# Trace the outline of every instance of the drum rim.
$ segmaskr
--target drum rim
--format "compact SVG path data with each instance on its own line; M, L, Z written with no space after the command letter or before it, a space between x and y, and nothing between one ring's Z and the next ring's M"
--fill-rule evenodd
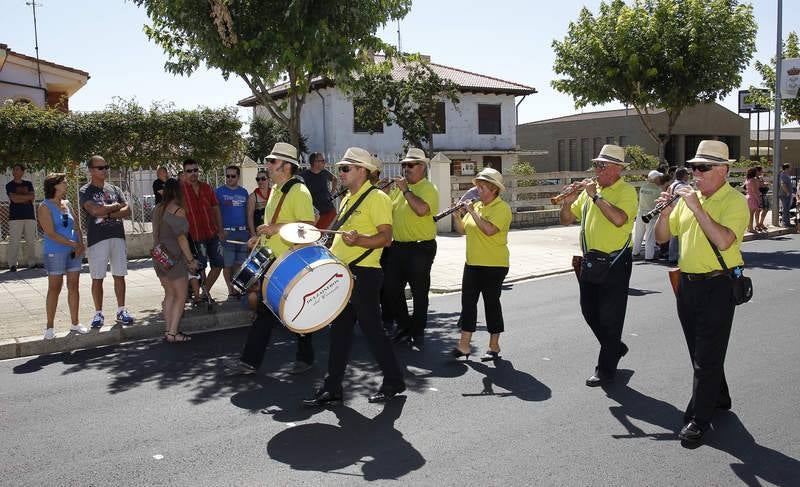
M240 266L238 271L232 275L231 280L231 284L235 283L236 279L241 273L245 268L246 263L251 260L256 253L262 249L266 249L268 254L274 256L274 254L270 248L266 246L255 246L245 260ZM251 278L248 282L246 287L243 292L247 292L254 283ZM256 281L264 277L268 271L270 266L272 265L268 265L268 267L261 276L256 277ZM272 263L273 265L277 259L273 257L271 260L267 260L266 264ZM255 272L252 276L256 276Z
M282 294L279 303L277 317L282 322L285 327L294 332L304 334L311 333L327 326L335 320L349 303L351 298L354 285L354 281L352 273L349 266L336 259L328 259L315 262L311 265L307 266L290 281L286 286L287 289L296 285L298 280L311 272L315 268L334 263L338 264L345 268L350 280L346 298L337 310L332 314L332 318L328 321L320 324L308 329L301 329L291 326L282 320L281 317L284 313L284 309L287 297L285 293Z

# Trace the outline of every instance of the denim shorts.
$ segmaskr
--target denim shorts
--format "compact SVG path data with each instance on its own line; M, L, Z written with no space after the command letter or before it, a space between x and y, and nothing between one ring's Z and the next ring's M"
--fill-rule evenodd
M195 257L199 265L199 269L204 269L208 263L213 268L220 268L224 267L223 249L218 237L215 236L210 239L204 240L194 241L194 245L196 250Z
M63 275L69 272L80 272L82 265L82 256L71 257L71 252L58 252L54 253L44 253L44 265L48 275Z
M242 265L249 253L246 245L236 244L225 242L223 243L224 267L230 267ZM227 234L227 239L245 242L249 239L249 233L246 231L229 231Z

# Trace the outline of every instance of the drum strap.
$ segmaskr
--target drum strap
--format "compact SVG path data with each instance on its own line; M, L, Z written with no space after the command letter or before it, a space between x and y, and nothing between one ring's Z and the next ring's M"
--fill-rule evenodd
M289 191L294 185L298 184L302 184L302 181L296 178L293 178L288 181L282 186L281 191L281 196L277 206L271 220L270 225L274 225L278 217L284 201Z
M371 186L357 199L353 206L348 209L342 216L335 221L331 227L331 230L339 230L341 227L354 211L363 201L370 192L378 188ZM368 249L353 261L349 263L349 266L355 266L372 253L375 249Z

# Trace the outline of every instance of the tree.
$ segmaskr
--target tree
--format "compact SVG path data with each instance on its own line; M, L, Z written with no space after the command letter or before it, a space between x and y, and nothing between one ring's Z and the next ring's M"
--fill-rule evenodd
M762 87L766 89L766 92L751 87L751 94L749 98L754 102L760 105L774 107L776 74L775 76L776 60L773 56L769 63L763 63L756 60L755 67L762 77ZM788 124L794 122L800 123L800 96L792 99L782 99L781 104L781 109L783 117L783 123ZM800 57L800 45L797 32L790 32L782 49L784 58L796 58Z
M290 141L290 136L287 128L279 124L276 120L259 116L255 116L251 122L249 129L249 134L246 140L245 154L253 160L257 160L269 154L274 146L278 142L286 142ZM305 138L301 136L298 148L301 153L307 153L308 151Z
M292 144L298 146L300 139L300 114L313 79L319 76L331 77L342 76L359 69L369 59L368 52L391 49L375 35L376 29L391 20L403 18L410 9L411 0L261 0L214 0L189 2L169 0L133 0L136 4L145 8L153 24L145 27L145 34L163 49L169 58L164 67L172 74L189 75L203 63L210 68L219 68L226 80L232 74L241 78L272 117L289 130ZM277 100L271 95L270 86L285 82L286 96Z
M345 88L353 98L356 120L364 126L369 127L397 124L403 131L403 138L408 145L422 148L427 145L429 158L433 156L433 135L445 128L436 126L437 114L441 103L449 102L456 106L459 102L459 90L456 84L439 76L428 63L417 56L402 57L396 60L391 59L368 66L358 75L344 83ZM396 65L405 72L403 79L395 79L392 74Z
M621 0L613 0L609 3L602 2L597 17L583 7L577 21L570 23L568 35L561 41L556 40L552 43L556 56L554 71L563 77L552 82L553 88L573 96L577 108L617 101L634 108L652 139L659 144L659 157L663 159L664 148L683 109L700 103L710 103L725 96L741 84L741 71L746 68L755 48L756 27L751 5L739 5L736 0L636 0L630 7ZM668 119L666 133L659 134L648 115L655 109L664 109Z

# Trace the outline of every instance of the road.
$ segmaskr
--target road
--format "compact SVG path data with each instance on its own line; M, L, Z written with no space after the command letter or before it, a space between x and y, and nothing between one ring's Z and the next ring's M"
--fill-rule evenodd
M309 375L296 378L284 373L295 347L287 333L280 333L258 378L224 378L219 360L236 355L244 339L244 329L198 335L189 345L172 346L156 341L0 362L0 485L350 485L371 481L430 485L797 485L800 478L800 405L798 307L800 240L796 235L744 244L749 275L754 279L755 298L737 310L726 366L734 410L720 414L702 447L684 449L676 437L691 387L691 369L664 266L635 263L624 338L631 350L621 363L618 382L603 389L588 389L582 382L593 370L597 346L577 307L577 286L571 274L511 285L502 296L508 331L502 336L503 359L494 366L480 362L452 363L445 354L456 343L459 294L432 298L429 338L423 353L399 350L407 371L408 393L385 406L369 404L365 398L380 382L362 339L358 338L346 385L347 405L329 410L305 410L298 405L324 373L320 365ZM327 361L327 333L317 338L318 365ZM481 354L489 338L481 328L473 341Z

